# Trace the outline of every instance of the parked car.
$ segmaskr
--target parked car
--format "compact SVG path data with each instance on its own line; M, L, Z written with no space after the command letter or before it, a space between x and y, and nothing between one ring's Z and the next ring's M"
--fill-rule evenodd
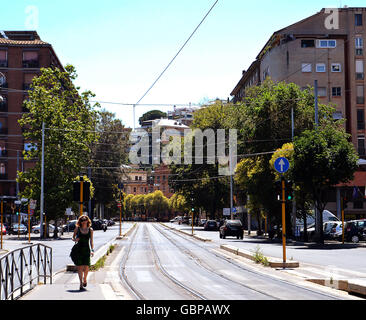
M200 227L204 226L207 221L207 219L200 219L199 224L199 226L202 226Z
M7 231L5 225L0 226L2 227L0 231L2 234L2 235L6 235L7 233Z
M214 220L210 220L206 221L206 222L204 226L204 230L207 231L216 231L218 230L218 226L216 221Z
M330 233L330 238L334 240L337 240L342 241L342 222L337 222L335 227L333 227ZM346 223L345 224L346 226Z
M107 230L107 226L103 220L99 219L94 219L92 222L92 226L93 230L101 230L105 231Z
M37 225L36 225L32 227L32 231L31 232L35 234L39 234L40 232L40 224L39 224ZM53 225L49 224L48 227L49 227L48 232L49 233L53 233L55 228ZM43 224L43 231L45 228L45 224Z
M189 220L190 220L189 216L184 216L181 221L182 224L189 224Z
M239 220L226 220L220 228L219 231L220 238L226 239L226 236L233 236L238 238L236 239L243 239L244 233L243 227L241 221Z
M107 226L111 226L115 225L115 222L112 220L108 220Z
M175 217L168 222L174 223L179 221L180 217L178 216L176 217Z
M72 232L74 231L76 226L77 220L70 220L68 223L62 226L63 230L63 232Z
M348 221L345 227L345 241L349 242L358 243L359 241L366 240L366 220L355 220L353 221Z
M330 222L325 222L323 225L323 230L324 238L327 239L333 239L333 230L342 222L338 221L328 221Z
M18 234L18 230L19 230L19 234L23 234L21 235L27 234L28 231L26 226L22 224L21 224L16 223L12 225L10 231L11 229L10 233L14 235L17 235Z

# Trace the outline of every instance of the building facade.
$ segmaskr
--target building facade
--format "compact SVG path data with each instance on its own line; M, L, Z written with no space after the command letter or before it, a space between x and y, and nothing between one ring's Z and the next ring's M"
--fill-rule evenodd
M271 37L260 52L248 70L243 72L242 78L231 93L234 102L242 100L245 96L245 90L249 87L260 84L269 76L275 82L283 81L296 84L304 89L310 86L314 87L315 80L318 80L318 89L319 103L332 104L337 108L333 118L346 118L346 131L352 135L352 141L359 153L360 157L366 157L365 146L365 60L364 40L366 33L366 8L346 8L338 9L339 26L333 25L334 29L327 26L331 12L329 13L324 9L314 15L276 32Z
M24 171L33 166L35 162L23 160L22 151L28 148L28 142L23 139L22 130L18 122L24 112L28 112L23 107L23 102L27 97L27 92L34 76L40 75L40 68L49 67L56 67L63 69L62 65L53 49L51 45L41 40L36 31L0 31L0 142L0 194L6 196L17 196L17 187L16 183L17 171Z

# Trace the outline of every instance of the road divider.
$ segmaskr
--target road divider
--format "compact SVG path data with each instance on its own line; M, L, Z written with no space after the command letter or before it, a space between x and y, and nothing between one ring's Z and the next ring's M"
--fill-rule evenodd
M160 222L161 225L171 230L173 230L189 236L190 236L196 239L204 242L208 242L212 241L212 239L204 238L200 236L194 234L193 237L192 234L192 233L178 229L178 228L171 227L165 224Z
M250 259L251 261L255 261L255 256L253 252L236 247L229 245L220 245L220 249L221 249L247 259ZM272 268L298 268L299 266L299 262L295 261L287 261L285 264L281 259L270 257L266 257L268 261L268 265Z

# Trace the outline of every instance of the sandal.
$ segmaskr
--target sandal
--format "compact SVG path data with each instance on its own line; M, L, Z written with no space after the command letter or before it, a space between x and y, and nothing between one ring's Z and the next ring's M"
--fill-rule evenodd
M87 282L84 282L83 285L83 287L86 287L87 286Z

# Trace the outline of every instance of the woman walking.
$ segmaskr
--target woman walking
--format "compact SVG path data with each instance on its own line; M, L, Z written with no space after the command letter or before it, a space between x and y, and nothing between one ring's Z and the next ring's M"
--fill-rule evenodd
M78 244L77 256L74 262L78 268L78 272L80 283L80 290L86 290L83 288L87 286L87 276L89 271L90 263L90 256L93 256L94 252L93 235L93 230L91 227L91 220L86 216L81 216L78 220L76 225L72 239L74 241Z

